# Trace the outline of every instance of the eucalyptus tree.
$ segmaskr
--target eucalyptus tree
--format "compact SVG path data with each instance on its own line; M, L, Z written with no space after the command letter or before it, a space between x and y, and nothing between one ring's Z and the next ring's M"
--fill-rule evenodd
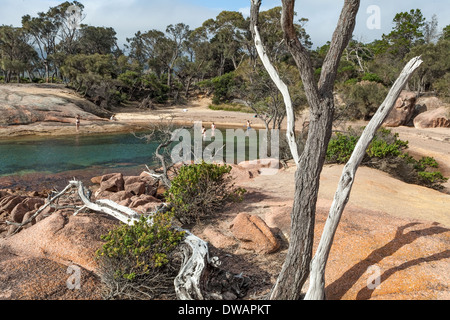
M118 46L117 42L116 31L111 27L98 27L86 25L82 25L79 31L79 36L76 42L74 51L79 54L102 54L100 55L112 54L118 56L122 53Z
M184 43L184 53L179 62L177 76L183 83L185 92L184 94L187 98L193 81L201 81L206 77L211 77L214 73L214 64L213 47L208 40L206 32L203 28L197 28L189 33L187 39Z
M40 12L37 17L32 17L29 15L22 16L22 25L25 31L31 35L33 39L32 43L37 49L39 57L45 69L46 82L49 82L51 63L51 55L55 53L57 40L57 36L59 31L59 26L55 22L53 18L44 13Z
M318 83L316 81L313 67L309 52L299 40L297 31L294 25L294 0L282 0L282 9L281 22L284 40L298 68L302 81L309 106L310 114L309 135L302 154L299 153L295 138L294 115L292 104L287 86L281 82L274 68L272 73L282 91L286 106L287 114L287 132L288 140L294 160L298 169L295 176L295 192L293 208L291 216L291 240L284 264L277 280L269 295L269 299L299 299L301 295L301 290L309 274L312 254L316 207L320 177L332 131L332 126L334 114L334 101L333 90L339 64L343 52L350 40L356 23L356 17L360 4L360 0L345 0L343 8L327 54L324 61ZM259 10L262 0L251 0L251 29L261 56L266 55L261 48L263 44L257 32L259 23Z
M35 18L28 15L22 16L22 27L32 38L32 44L36 49L43 65L45 69L46 81L49 81L51 69L53 64L53 71L57 74L57 70L63 59L58 53L68 54L72 53L74 42L76 38L77 30L68 22L70 7L75 5L81 13L84 7L80 2L76 1L70 2L67 1L56 6L49 8L47 12L39 12Z
M141 65L144 71L153 72L160 78L167 77L166 84L171 89L173 74L175 69L181 58L184 54L185 43L188 38L190 33L189 26L182 23L177 24L167 26L165 33L159 30L153 29L143 33L137 32L133 38L127 39L128 45L130 49L130 57Z
M281 129L282 124L286 117L286 111L282 95L268 73L260 63L256 63L256 66L248 64L244 64L235 72L237 76L243 78L239 85L233 90L242 102L253 110L259 119L264 123L266 130L270 133L269 129ZM281 77L288 87L290 92L294 112L299 115L306 105L306 100L299 75L295 67L287 63L283 62L275 65Z
M312 259L312 251L314 236L315 213L320 177L331 135L335 108L333 92L338 68L343 52L351 38L360 4L360 0L345 0L329 49L322 66L319 81L315 81L313 65L309 53L299 41L293 23L295 0L282 0L283 7L281 22L285 40L298 68L302 80L310 111L310 121L307 141L301 154L295 140L295 117L289 90L273 66L266 52L258 30L259 21L258 16L261 0L251 0L251 29L260 58L275 84L283 95L287 114L287 139L296 166L294 203L291 218L291 237L288 251L284 264L276 282L269 295L270 299L300 299L301 290L311 270L311 282L305 299L325 299L325 268L335 233L343 211L348 201L357 169L371 140L394 106L397 99L411 75L422 63L420 57L416 57L408 63L391 89L385 100L367 126L342 174L334 200L314 259Z
M80 34L79 30L82 22L84 20L85 16L83 12L84 8L83 4L77 1L73 1L71 2L67 1L54 7L51 7L47 13L47 15L53 17L59 29L58 35L59 41L57 45L57 52L67 55L75 54L75 49L76 43Z
M166 33L167 41L164 42L165 46L164 50L165 52L166 59L163 59L167 68L167 85L171 91L172 87L172 78L174 70L177 64L180 60L183 55L183 50L185 47L185 43L188 39L190 32L189 26L183 23L179 23L175 25L169 25L166 29Z
M419 95L424 92L432 91L435 87L435 83L442 79L450 73L450 60L447 55L450 51L450 40L441 40L436 43L429 43L416 46L412 48L410 52L406 57L407 60L415 56L420 55L422 56L423 64L424 67L417 71L415 76L410 80L410 89L417 91L418 96ZM447 87L450 85L448 82Z
M240 12L232 11L223 11L214 19L209 19L204 22L201 28L208 32L208 35L210 42L214 47L214 52L216 57L217 63L218 76L236 70L243 60L247 55L245 49L246 36L248 32L248 23Z
M447 25L447 26L443 28L442 33L440 35L439 39L440 41L445 40L450 40L450 25Z
M274 61L279 62L289 58L289 53L285 42L283 38L283 31L280 24L282 8L278 6L260 13L260 33L265 45L265 49L271 57L273 57ZM305 26L308 21L305 17L293 22L293 25L298 37L303 46L308 50L310 50L312 46L310 35L306 33Z
M36 51L28 43L28 37L22 28L18 28L2 25L4 26L0 26L0 69L3 70L5 77L5 82L10 82L13 75L17 75L17 82L20 82L20 75L26 71L28 72L28 75L31 79L37 56Z

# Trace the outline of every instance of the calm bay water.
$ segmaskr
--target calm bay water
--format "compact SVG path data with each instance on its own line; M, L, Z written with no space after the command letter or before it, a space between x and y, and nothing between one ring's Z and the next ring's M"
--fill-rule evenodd
M138 139L134 134L82 135L58 137L18 138L11 140L0 140L0 189L20 187L27 190L48 189L56 187L64 187L70 179L76 178L88 183L91 177L114 172L121 172L128 175L138 175L145 169L145 165L152 167L160 165L155 161L154 156L158 143ZM145 133L135 135L140 136Z
M146 164L152 165L153 155L157 147L157 143L149 143L137 138L132 134L111 134L110 135L76 136L53 138L18 139L10 141L0 141L0 176L19 175L40 172L53 174L67 171L80 170L96 167L119 168L136 166Z
M154 166L156 163L153 156L157 146L157 142L147 142L129 134L90 135L69 136L53 138L20 138L12 140L0 140L0 188L19 188L31 190L42 189L48 189L65 186L69 180L75 177L88 183L91 177L114 172L122 172L129 175L139 174L145 169L145 165Z

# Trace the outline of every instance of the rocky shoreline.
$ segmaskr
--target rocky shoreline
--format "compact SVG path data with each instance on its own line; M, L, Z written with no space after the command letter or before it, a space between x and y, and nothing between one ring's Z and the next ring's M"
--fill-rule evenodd
M450 195L399 181L381 172L364 167L359 169L350 200L337 233L327 268L327 299L450 299L450 254L450 219L446 210L450 205ZM5 221L24 222L45 200L53 187L43 188L45 176L35 176L21 182L21 187L0 191L0 299L95 300L101 299L101 280L96 271L95 252L102 244L100 237L118 224L117 220L105 215L86 212L73 216L74 209L49 210L18 233L12 236L16 226L6 226ZM253 164L232 166L236 185L248 190L243 202L229 207L218 218L194 227L192 232L210 243L211 253L221 259L224 268L236 274L242 273L251 279L253 285L245 299L259 299L270 290L283 263L290 237L290 213L293 205L295 165L282 169L274 176L259 176L260 166ZM117 114L117 122L95 119L83 121L79 134L89 134L137 130L170 115L180 123L191 123L199 119L225 126L241 126L249 115L230 112L209 111L206 100L186 106L153 111L125 110ZM99 176L89 172L75 175L90 188L94 196L109 199L138 210L152 209L160 203L163 190L157 183L138 170L133 172L109 172ZM445 173L449 177L450 135L446 128L417 130L412 127L400 127L393 129L409 141L411 149L419 155L433 155L443 166ZM0 127L0 138L14 138L25 135L77 135L71 116L66 122L38 122L31 124ZM315 240L317 246L343 166L326 166L322 174L317 209ZM367 269L376 265L381 271L381 287L371 291L367 290ZM80 266L82 286L80 290L70 290L67 285L69 267ZM49 178L62 189L70 176L56 175ZM260 225L261 237L247 237L248 226ZM20 181L20 177L0 179L0 183L10 180L12 184ZM243 230L236 222L244 224ZM259 239L252 246L252 239Z
M327 271L327 298L335 299L450 299L449 277L450 257L448 253L450 242L450 222L439 218L437 202L432 209L432 198L439 193L416 186L409 186L369 168L360 168L353 195L346 209L333 246ZM19 233L0 240L0 298L5 299L101 299L101 281L96 269L95 252L102 244L100 236L118 225L118 221L106 215L86 212L73 216L74 209L65 208L60 210L49 209ZM259 175L261 164L247 163L233 166L232 173L237 186L243 187L248 191L243 202L229 206L216 218L193 227L192 232L210 243L211 254L218 256L223 263L222 267L236 274L242 273L251 280L251 287L245 299L259 299L270 290L284 259L290 236L290 214L294 189L292 183L295 172L295 165L281 170L276 177ZM164 189L146 174L127 176L120 172L92 178L90 189L94 197L110 199L138 211L151 210L160 204ZM3 191L0 195L0 213L9 220L24 221L45 199L46 193L11 193ZM321 179L316 224L315 247L318 243L331 203L331 197L343 166L327 166ZM367 268L375 264L382 270L382 286L374 292L365 290ZM69 276L65 271L71 266L79 266L82 276L82 290L70 290L65 283ZM420 208L398 214L410 201L406 194L416 198L414 189L424 194L418 201L429 208L429 214L419 216ZM388 209L381 204L390 202L392 193L402 191L396 195L398 203ZM450 196L441 195L441 209L445 211L443 202L450 204ZM14 232L15 226L9 226L2 236ZM375 203L372 198L369 189L378 197ZM382 190L381 183L390 190ZM63 201L59 205L69 204Z

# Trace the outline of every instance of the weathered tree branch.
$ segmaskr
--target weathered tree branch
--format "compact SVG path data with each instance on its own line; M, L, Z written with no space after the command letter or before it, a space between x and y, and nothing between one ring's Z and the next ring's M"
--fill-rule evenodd
M205 279L205 271L209 265L216 267L220 267L220 260L216 257L210 259L209 254L208 243L194 235L188 231L182 230L186 232L187 235L183 242L190 247L184 249L184 257L182 266L179 273L175 279L174 282L177 298L181 300L204 300L205 298L202 292L202 283Z
M188 231L179 229L187 234L183 242L190 247L190 250L184 250L185 258L178 274L174 281L175 291L179 300L204 300L201 284L204 279L204 273L209 264L213 266L219 266L218 258L210 259L209 254L208 244ZM124 223L131 225L139 219L139 214L127 207L121 206L110 200L98 200L94 203L87 199L82 182L76 181L71 181L70 185L78 189L78 194L86 207L94 211L104 213L112 216Z
M219 267L221 263L217 257L210 258L209 253L208 243L189 232L189 231L174 227L186 233L183 243L184 260L177 276L174 281L175 291L179 300L201 300L205 299L205 294L203 288L210 269ZM75 212L74 217L81 210L86 208L96 212L100 212L112 216L125 224L132 225L140 219L140 215L136 212L128 207L122 206L110 200L98 200L93 203L90 199L90 194L81 181L74 180L69 182L68 186L62 191L53 197L29 219L20 225L17 231L22 227L30 222L49 206L64 195L75 190L83 203L83 206ZM151 216L149 222L152 223ZM156 212L162 209L158 208ZM222 298L218 296L214 298Z
M311 265L310 285L305 298L307 300L321 300L325 298L325 270L327 261L334 237L344 209L349 199L356 172L364 156L369 145L380 127L393 108L401 92L414 72L422 63L421 57L415 57L408 63L391 89L385 100L365 129L354 150L349 161L345 166L329 213L317 251Z
M294 161L298 167L299 164L300 156L296 142L295 131L295 116L291 98L288 87L281 79L272 64L265 50L259 33L258 26L259 9L261 4L261 0L251 0L251 32L252 32L258 54L264 66L275 84L280 91L283 97L286 109L287 125L287 139Z
M295 12L294 8L295 4L295 0L282 0L282 8L281 24L284 34L284 38L290 52L296 64L299 71L306 96L312 113L318 112L317 108L320 104L319 90L315 79L313 67L309 52L301 43L297 35L294 23L294 18Z
M294 25L295 5L295 0L282 0L282 9L281 24L287 46L298 68L309 106L310 112L309 134L302 154L297 163L297 170L295 180L295 191L293 208L291 216L291 225L292 235L285 261L279 276L269 296L270 299L289 299L296 300L300 298L302 288L309 274L313 247L316 204L317 200L321 173L325 159L327 148L331 137L335 106L333 92L336 69L343 51L347 45L352 34L360 2L359 0L345 0L332 42L334 47L329 50L320 82L316 83L311 59L309 53L300 42ZM251 16L257 26L257 17L260 1L252 0Z
M355 19L348 19L348 17L356 17L360 4L360 0L345 0L344 5L330 44L330 48L325 58L322 68L319 84L319 92L322 96L329 92L332 92L334 87L334 83L336 79L337 71L343 52L347 46L352 37L352 34L355 27L356 21Z

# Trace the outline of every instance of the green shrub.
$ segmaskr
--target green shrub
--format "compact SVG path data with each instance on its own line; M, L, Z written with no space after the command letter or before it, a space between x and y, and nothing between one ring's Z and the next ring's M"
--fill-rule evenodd
M398 133L392 134L391 130L390 130L381 127L378 131L373 140L367 149L367 153L370 158L377 158L382 159L390 157L396 157L402 154L402 150L408 147L408 142L398 139L399 136Z
M362 81L369 81L373 82L382 83L382 79L376 74L372 73L365 73L363 77L362 76Z
M132 225L123 224L100 238L106 243L97 251L96 255L99 260L102 280L106 286L107 298L124 299L154 298L163 295L173 295L173 280L177 273L177 265L176 249L184 236L184 232L177 231L172 228L172 215L168 213L158 213L148 217L143 217Z
M439 166L437 162L434 158L430 157L422 157L415 165L415 169L419 171L424 171L428 168L426 167L433 168L438 168Z
M362 81L355 84L353 79L349 82L346 82L342 85L338 86L338 90L342 98L346 108L340 112L348 119L359 119L370 120L376 112L388 93L388 89L381 84L373 81Z
M332 163L345 163L349 160L358 140L357 136L349 134L350 135L340 133L336 133L335 137L331 139L329 145L326 156L327 162Z
M380 128L377 132L367 149L365 161L375 158L381 159L400 156L402 154L402 150L408 146L408 142L398 139L398 134L392 134L391 130ZM326 158L327 162L332 163L345 163L349 160L360 137L363 128L358 131L349 128L347 133L337 133L330 141Z
M203 163L180 167L179 174L171 181L171 187L166 194L167 201L171 204L173 214L181 223L188 224L198 222L201 218L205 218L217 214L228 203L242 200L245 190L241 188L235 188L230 174L232 167L225 165L224 166L202 162Z
M359 82L358 78L353 78L346 80L344 83L344 85L355 85Z
M437 170L439 166L437 162L434 158L430 157L423 157L417 161L407 153L401 155L401 158L413 168L417 175L417 183L422 185L436 189L441 189L442 185L441 184L446 182L449 178L444 177L441 172Z
M232 96L232 92L236 85L236 80L237 82L236 76L234 72L230 72L220 76L216 77L209 80L205 80L198 83L198 86L202 88L208 88L212 89L213 93L213 98L212 100L213 104L218 105L224 102L228 102Z
M443 176L442 173L436 170L439 167L437 161L431 157L424 157L417 161L407 153L402 152L408 147L408 142L399 139L398 133L393 134L391 130L381 128L377 132L374 138L366 150L366 154L363 159L362 164L387 172L397 177L406 182L422 185L436 189L442 188L441 183L446 182L448 179ZM336 133L330 141L326 156L326 163L337 163L342 164L348 162L361 135L363 127L359 131L349 128L347 133Z
M243 105L235 104L222 104L218 105L211 105L210 104L209 109L217 111L229 111L247 113L254 113L254 111L249 107Z
M421 179L422 184L426 185L435 186L435 184L439 184L447 181L448 179L443 176L441 172L437 171L431 171L433 172L425 171L419 171L418 174L420 181Z

